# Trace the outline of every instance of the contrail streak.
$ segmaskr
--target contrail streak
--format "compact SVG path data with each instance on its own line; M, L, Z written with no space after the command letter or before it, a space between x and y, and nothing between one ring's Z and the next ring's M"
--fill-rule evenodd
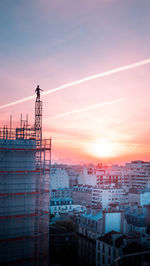
M51 94L69 87L75 86L75 85L79 84L95 79L107 76L120 72L131 69L139 67L150 63L150 59L144 59L146 60L139 61L135 63L121 67L117 68L107 71L93 75L80 79L79 80L68 83L53 89L50 89L41 93L43 95ZM27 97L26 97L16 101L6 104L0 106L0 110L1 109L18 104L35 98L35 95Z
M70 115L76 113L84 112L87 111L101 107L105 105L109 105L118 103L119 102L126 100L122 98L120 99L115 100L102 103L96 104L80 109L67 112L59 114L55 116L49 117L42 120L45 121L46 121L46 120L58 118Z

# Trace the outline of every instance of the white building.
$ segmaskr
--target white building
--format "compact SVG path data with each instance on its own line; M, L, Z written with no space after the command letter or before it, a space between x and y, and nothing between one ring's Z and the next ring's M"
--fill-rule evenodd
M94 167L86 167L88 168L84 167L82 172L79 176L78 179L78 183L84 185L89 185L96 186L96 176L95 172Z
M126 203L127 199L127 196L124 189L123 188L119 188L107 186L99 188L97 187L93 188L92 193L92 203L93 207L96 206L101 206L103 210L104 209L108 209L109 205L109 204L114 203L121 204Z
M65 214L71 212L77 212L82 213L86 211L86 208L83 206L77 204L73 204L73 202L71 198L53 198L50 203L50 212L51 214L59 216L61 214Z
M53 168L51 169L50 178L50 186L51 190L54 189L65 188L69 188L69 181L68 172L67 174L66 170L59 168Z
M126 169L126 175L124 181L124 185L130 187L141 188L150 187L150 162L138 161L133 161L130 163L126 163L125 167Z
M60 189L55 190L57 189L52 189L50 195L50 197L51 199L56 198L72 198L72 194L73 190L72 188L58 188Z

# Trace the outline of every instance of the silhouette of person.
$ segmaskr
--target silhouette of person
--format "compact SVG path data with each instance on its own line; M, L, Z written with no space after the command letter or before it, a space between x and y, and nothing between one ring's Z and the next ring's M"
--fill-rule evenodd
M37 87L35 91L37 94L37 95L36 99L39 100L40 100L40 91L44 91L41 89L40 88L38 84Z

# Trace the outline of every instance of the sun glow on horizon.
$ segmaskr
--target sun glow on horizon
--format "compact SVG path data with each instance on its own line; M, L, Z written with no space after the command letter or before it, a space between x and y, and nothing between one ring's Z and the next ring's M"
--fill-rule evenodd
M88 145L86 149L88 152L89 153L95 156L96 157L100 157L104 158L109 157L114 157L116 153L115 150L114 145L110 142L106 140L99 140L101 141L97 141L89 144Z
M95 155L99 157L108 157L112 156L113 152L113 148L111 143L107 142L98 142L94 144L93 147L94 152L95 150Z

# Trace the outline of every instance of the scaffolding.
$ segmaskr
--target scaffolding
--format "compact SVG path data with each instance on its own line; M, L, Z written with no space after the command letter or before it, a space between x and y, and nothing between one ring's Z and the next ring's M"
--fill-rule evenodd
M11 125L0 128L0 265L9 265L13 264L20 265L48 265L48 252L49 254L48 239L49 211L49 183L50 175L51 153L51 139L42 139L42 102L38 96L35 103L35 123L32 128L28 123L28 115L24 121L21 114L20 127L16 128L12 128L12 119L9 124Z

